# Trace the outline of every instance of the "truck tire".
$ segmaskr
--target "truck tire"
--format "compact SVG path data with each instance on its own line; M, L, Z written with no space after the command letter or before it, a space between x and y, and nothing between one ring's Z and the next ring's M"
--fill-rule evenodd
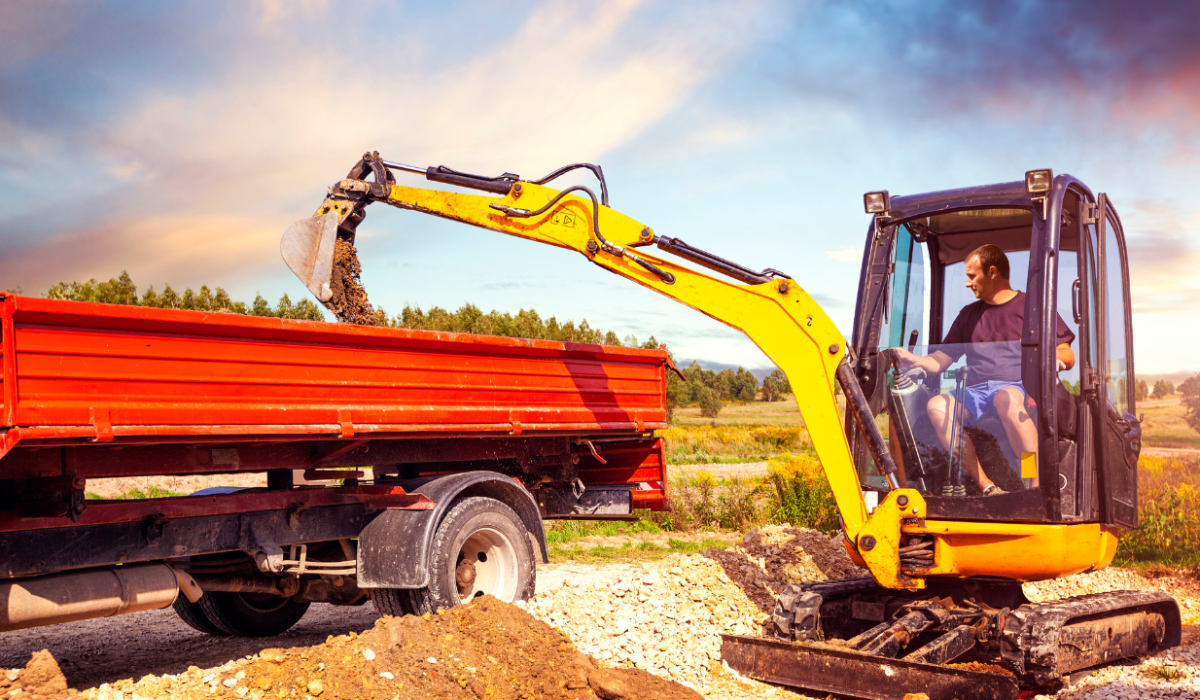
M213 636L229 636L226 632L211 622L205 614L199 602L192 603L181 592L174 602L173 607L178 616L188 625L199 632Z
M469 497L458 502L449 511L436 530L429 557L430 577L429 587L419 589L377 589L372 597L379 612L386 615L422 614L459 605L481 595L490 595L508 603L529 599L534 594L536 579L536 564L530 538L520 517L507 505L497 500L483 497Z
M202 596L197 604L211 623L227 635L253 637L273 636L288 630L302 618L309 606L309 602L267 594L224 592L211 591Z

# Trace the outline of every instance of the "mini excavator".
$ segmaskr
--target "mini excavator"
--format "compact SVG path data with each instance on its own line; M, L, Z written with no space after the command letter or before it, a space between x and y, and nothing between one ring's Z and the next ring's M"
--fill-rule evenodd
M339 244L352 243L368 204L376 201L575 251L591 262L742 331L786 374L836 501L848 552L871 576L792 585L780 592L764 637L724 636L723 659L744 676L812 691L878 700L922 691L934 700L1016 699L1020 690L1054 691L1073 672L1128 657L1153 653L1180 644L1182 620L1175 599L1159 592L1117 591L1036 604L1025 597L1020 584L1105 568L1114 557L1120 530L1137 527L1137 466L1141 431L1136 417L1128 267L1122 225L1110 200L1069 175L1034 169L1015 182L895 197L883 190L863 196L869 220L850 344L809 294L792 278L777 269L754 270L665 235L611 208L602 168L588 164L568 165L540 179L477 176L443 167L412 167L369 153L330 191L313 218L292 224L280 245L285 260L317 298L332 308L340 274L333 255ZM1013 288L1024 292L1021 338L982 350L984 356L1007 353L1017 365L1026 398L1020 414L1036 447L1022 450L996 416L974 417L956 407L949 442L933 428L928 408L933 398L950 393L960 407L972 368L962 360L938 373L911 369L898 351L963 355L941 346L953 320L971 298L961 287L970 253L987 242L1006 252ZM599 195L584 185L555 190L547 183L582 167L599 181ZM1062 323L1072 331L1078 364L1066 372L1055 356ZM428 181L486 193L400 186L395 173L423 174ZM837 382L845 397L844 418L834 391ZM998 488L982 490L982 473Z

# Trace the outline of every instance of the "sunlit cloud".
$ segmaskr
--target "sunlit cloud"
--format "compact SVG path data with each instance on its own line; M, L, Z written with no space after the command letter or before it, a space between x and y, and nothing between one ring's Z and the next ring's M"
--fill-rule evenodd
M177 257L193 260L186 278L221 273L244 274L278 267L276 241L284 226L314 210L327 185L340 177L366 149L380 150L387 158L423 165L447 164L460 169L493 174L511 170L536 177L570 160L597 160L670 114L699 86L705 84L754 38L748 19L768 7L716 6L704 14L666 7L674 22L672 31L645 42L639 24L645 3L625 0L598 7L550 2L534 10L514 34L482 51L420 53L420 38L396 32L384 40L322 2L260 4L259 25L250 25L215 73L174 85L156 84L67 142L33 124L18 124L0 117L0 158L43 164L23 177L45 178L55 166L85 172L111 189L113 199L36 244L9 251L0 262L0 280L14 279L30 290L101 268L141 267L162 279ZM278 28L328 26L330 42L300 41ZM54 256L68 241L95 254ZM156 231L147 249L132 232ZM99 231L108 231L103 247L85 243ZM170 253L159 241L178 247Z
M1130 264L1132 307L1135 313L1195 313L1200 307L1200 214L1182 203L1157 200L1138 200L1133 202L1125 221Z

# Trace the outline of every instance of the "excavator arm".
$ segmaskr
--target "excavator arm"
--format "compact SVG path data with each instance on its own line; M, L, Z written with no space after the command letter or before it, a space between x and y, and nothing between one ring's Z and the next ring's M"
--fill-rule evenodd
M868 516L833 390L840 370L857 391L845 359L846 341L820 305L791 278L775 270L754 271L698 249L679 240L657 235L648 226L606 206L606 187L600 199L586 186L558 190L509 175L487 179L441 168L417 168L385 162L370 152L351 172L351 176L335 185L312 219L297 222L286 233L281 247L286 261L321 301L328 301L335 236L352 237L368 203L376 201L575 251L595 264L693 308L746 334L788 377L798 405L828 479L850 542L855 541ZM504 194L500 197L401 186L394 183L391 168L424 173L429 179ZM647 252L652 247L722 274L720 278ZM891 461L873 421L867 421L886 460ZM895 578L899 561L884 580ZM375 182L360 179L372 172Z
M925 523L925 502L919 491L901 487L891 455L846 358L846 341L825 312L797 282L777 270L754 271L671 238L655 234L651 228L607 206L607 191L601 169L592 165L567 166L538 181L526 181L508 172L498 177L475 176L442 167L420 168L382 160L377 153L367 153L343 180L333 186L313 217L296 223L285 233L280 247L286 262L316 296L331 307L334 250L339 240L352 242L367 205L376 201L575 251L593 263L691 307L746 334L786 374L835 499L853 558L865 565L883 587L923 589L926 575L971 575L982 567L1002 567L991 552L973 556L942 551L938 564L910 559L902 566L902 535L927 539L926 546L965 527L968 538L1000 534L994 525ZM835 380L843 387L847 410L891 490L869 514L834 392ZM590 168L601 182L600 195L581 185L557 191L545 184L575 168ZM394 170L422 174L431 181L486 191L483 195L402 186L395 183ZM704 270L667 259L656 253L668 253ZM1016 534L1015 540L1036 539L1040 531ZM1060 548L1072 545L1066 541L1054 544Z

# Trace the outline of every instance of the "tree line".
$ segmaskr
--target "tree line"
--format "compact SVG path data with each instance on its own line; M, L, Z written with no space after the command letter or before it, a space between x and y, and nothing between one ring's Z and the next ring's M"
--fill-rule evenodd
M513 337L652 349L663 347L653 335L643 343L631 335L621 338L613 331L594 328L585 320L560 322L553 316L544 318L535 311L522 309L515 314L493 310L486 313L473 304L465 304L454 312L436 306L427 311L408 305L398 314L391 316L381 308L377 310L379 325L395 328ZM52 286L43 296L53 299L119 304L148 307L231 313L256 316L317 321L326 320L321 307L309 299L293 301L285 293L274 306L259 294L250 303L233 300L223 288L203 286L197 292L187 287L181 294L166 283L161 292L150 286L139 296L137 286L126 270L109 281L61 282ZM669 411L681 406L699 405L705 417L716 417L724 402L751 402L760 397L758 381L752 373L742 367L717 371L704 369L694 360L683 372L685 379L681 379L672 372L668 373L667 397ZM781 400L791 390L783 373L776 368L762 383L761 399L767 401Z
M285 293L274 307L259 294L251 303L232 300L223 288L218 287L213 292L206 284L197 292L187 287L182 294L176 292L169 284L165 284L161 292L157 292L152 285L139 297L137 287L126 270L120 276L103 282L92 279L86 282L61 282L52 286L43 296L52 299L118 304L147 307L230 313L255 316L320 321L324 321L324 314L317 304L305 298L295 303Z
M1176 392L1176 386L1170 381L1163 379L1158 379L1151 388L1145 380L1139 380L1135 387L1135 399L1139 401L1146 400L1147 398L1158 399L1162 399L1168 397Z

